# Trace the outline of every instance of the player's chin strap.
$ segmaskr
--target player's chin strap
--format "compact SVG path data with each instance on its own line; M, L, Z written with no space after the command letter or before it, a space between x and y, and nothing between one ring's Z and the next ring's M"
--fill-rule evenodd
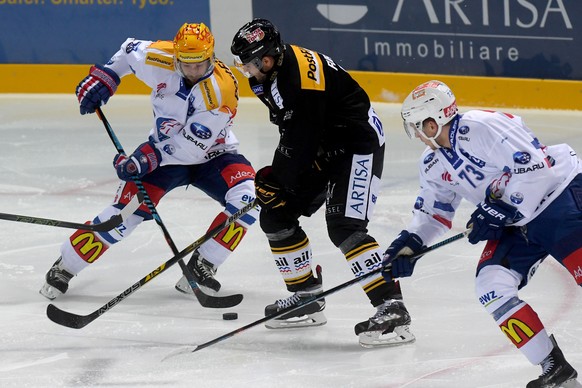
M174 255L178 255L179 252L175 244L157 211L142 182L138 177L133 177L133 180L137 187L144 197L144 201L158 226L160 226L166 241L170 247ZM209 296L200 289L193 275L185 263L183 259L179 259L178 262L184 275L187 279L194 294L202 305L206 307L218 308L226 306L215 306L208 301ZM100 107L96 108L96 112L103 124L118 153L125 155L125 152L121 144L108 121L104 115ZM242 295L240 295L240 299L242 300ZM221 297L213 297L215 299Z
M420 136L421 136L432 143L437 149L440 148L442 148L442 146L436 142L436 138L441 134L443 127L442 125L438 124L438 129L435 135L431 137L427 136L424 132L425 131L419 130L418 132Z
M297 304L281 310L276 313L266 316L247 325L239 328L200 345L191 345L180 348L170 353L161 360L163 361L181 354L186 354L198 351L227 339L248 329L268 321L290 313L297 310L303 306L324 298L374 275L382 272L389 263L385 263L382 267L378 268L359 277L356 277L350 280L324 292L302 300ZM411 257L417 258L439 248L461 239L470 233L470 229L423 249Z

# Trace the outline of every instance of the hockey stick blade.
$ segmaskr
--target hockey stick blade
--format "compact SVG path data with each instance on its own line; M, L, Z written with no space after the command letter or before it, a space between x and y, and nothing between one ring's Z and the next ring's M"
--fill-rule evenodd
M382 272L388 263L385 263L384 265L359 277L354 278L322 293L301 301L297 305L288 307L278 312L262 318L244 326L225 334L205 343L198 345L191 345L180 348L166 355L161 361L164 361L179 355L193 353L227 339L248 329L268 321L290 313L298 309L307 304L317 301L359 282L362 280ZM424 249L410 258L419 257L446 245L463 238L471 231L467 230Z
M98 309L87 315L80 315L64 311L52 304L47 305L47 317L52 321L60 325L72 328L79 329L84 327L112 308L154 278L169 268L183 258L197 249L205 242L212 238L249 211L255 206L255 202L253 201L242 208L220 224L211 229L204 235L173 257L148 274ZM227 296L213 296L205 294L200 291L201 295L199 300L202 307L223 308L237 306L243 300L243 295L239 294L235 294ZM195 290L200 290L197 286Z
M94 224L88 224L52 219L21 215L4 213L0 213L0 219L31 224L48 226L75 229L103 232L109 231L122 224L125 219L136 211L143 201L143 197L140 193L139 197L135 196L124 208L120 213L112 217L106 221Z

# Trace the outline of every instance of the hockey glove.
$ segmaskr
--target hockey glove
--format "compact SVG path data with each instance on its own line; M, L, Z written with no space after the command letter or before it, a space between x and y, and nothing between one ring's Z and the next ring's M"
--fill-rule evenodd
M389 263L385 268L382 274L387 281L391 281L395 278L408 277L412 275L416 261L421 257L411 257L415 254L420 251L425 247L421 238L416 234L403 230L395 240L390 245L384 254L384 262Z
M160 151L156 149L153 142L145 142L138 147L134 152L134 153L128 156L120 154L116 155L113 161L114 166L120 179L126 181L130 181L134 178L140 178L156 169L159 165L162 159Z
M96 108L106 104L109 98L116 92L117 88L121 81L118 75L112 70L106 67L99 65L95 65L90 68L89 75L84 78L79 84L76 89L76 93L80 106L80 114L95 113Z
M513 222L517 217L519 213L516 208L499 200L492 200L488 198L484 201L477 205L477 209L473 212L467 225L471 230L468 236L468 240L471 244L475 244L481 241L492 240L496 240L500 239L504 227L509 223Z
M266 166L257 171L255 180L256 196L261 208L267 210L285 206L286 202L284 195L284 189L281 187L272 174L272 166Z

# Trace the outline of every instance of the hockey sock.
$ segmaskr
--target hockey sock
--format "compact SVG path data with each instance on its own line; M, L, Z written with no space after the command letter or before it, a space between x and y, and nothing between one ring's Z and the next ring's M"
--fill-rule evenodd
M377 242L371 236L367 236L344 254L354 276L358 277L381 267L382 265L382 251ZM363 289L365 291L373 306L377 306L387 299L401 299L402 297L398 283L393 281L388 283L379 272L377 275L369 277L360 282Z
M308 287L316 283L312 273L311 264L312 253L309 239L301 228L297 228L295 232L290 236L282 240L274 241L269 240L270 247L276 264L289 291L294 292Z

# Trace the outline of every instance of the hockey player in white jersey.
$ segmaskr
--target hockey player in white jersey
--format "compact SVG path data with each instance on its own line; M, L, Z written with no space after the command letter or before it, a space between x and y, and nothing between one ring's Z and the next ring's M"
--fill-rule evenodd
M528 384L527 388L567 386L574 383L578 373L566 360L553 336L549 335L533 308L518 297L518 290L525 286L543 260L550 254L571 273L578 285L582 284L582 168L574 150L566 144L547 146L541 143L518 116L494 111L472 110L460 115L452 91L441 81L429 81L415 88L404 101L401 111L405 129L409 136L419 138L427 147L419 160L420 191L414 205L413 218L386 251L384 260L392 262L384 273L390 279L411 276L416 262L410 256L451 228L453 216L463 197L477 207L466 226L471 229L468 238L470 243L487 242L477 266L476 293L480 302L506 335L531 363L542 367L542 375Z
M238 107L238 88L236 80L230 69L214 56L214 37L206 25L185 23L178 31L173 41L149 41L130 38L125 41L107 64L92 66L89 73L79 84L76 91L82 114L93 113L114 94L122 77L132 73L151 88L151 102L153 110L153 126L148 139L129 156L117 155L114 160L114 166L121 181L114 203L103 210L92 222L107 220L123 208L138 191L132 177L139 176L153 202L157 203L169 191L179 186L194 185L224 207L209 227L218 224L255 199L254 178L255 172L249 161L237 151L239 143L230 128ZM95 232L78 230L63 243L60 257L50 269L40 293L50 300L67 291L70 279L99 258L113 245L129 235L143 221L153 218L145 204L124 223L110 232ZM229 227L195 251L187 265L200 285L218 291L221 285L213 276L216 270L239 244L249 226L255 222L259 210L253 209ZM180 292L192 292L187 280L183 276L175 286ZM195 208L185 209L185 213L195 217Z

